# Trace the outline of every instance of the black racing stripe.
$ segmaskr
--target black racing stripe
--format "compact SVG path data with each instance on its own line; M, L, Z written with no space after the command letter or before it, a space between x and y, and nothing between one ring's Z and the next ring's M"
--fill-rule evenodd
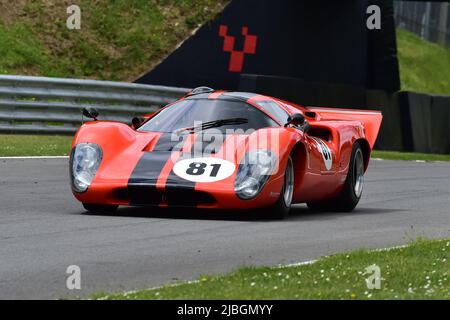
M172 169L166 181L165 191L167 195L167 202L169 206L177 206L181 200L185 203L187 202L189 206L196 206L200 198L196 195L195 188L196 182L186 180L176 175ZM219 152L224 142L225 135L211 135L207 133L202 133L200 132L196 138L190 151L183 153L179 160L188 158L199 157L208 157L215 153Z
M161 135L152 151L150 152L145 152L134 169L128 181L127 192L130 203L132 205L158 204L161 199L161 195L157 192L156 183L163 168L169 159L174 148L178 141L172 141L172 135L169 133Z
M200 132L191 150L191 155L194 156L206 157L219 152L224 142L225 135L221 133L219 134L210 134L206 132L204 133Z
M165 151L181 151L182 148L187 137L187 135L178 135L170 133L164 133L159 139L157 143L153 149L152 152Z
M167 161L169 160L171 153L170 151L161 151L159 152L146 152L141 158L137 164L131 175L129 179L128 184L143 184L152 185L156 183L161 172Z

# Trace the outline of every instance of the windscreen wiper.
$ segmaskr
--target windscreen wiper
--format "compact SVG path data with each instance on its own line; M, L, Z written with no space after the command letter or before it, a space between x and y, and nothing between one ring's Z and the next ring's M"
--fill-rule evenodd
M212 128L220 127L225 125L242 124L248 123L248 119L244 118L230 118L228 119L224 119L211 121L200 124L202 125L192 127L182 128L176 131L178 133L185 131L192 132L200 131Z

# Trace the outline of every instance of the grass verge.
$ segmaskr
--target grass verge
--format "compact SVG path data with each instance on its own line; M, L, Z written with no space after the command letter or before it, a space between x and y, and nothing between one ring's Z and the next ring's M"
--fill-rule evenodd
M11 156L67 156L70 150L70 146L73 139L71 136L47 135L16 135L0 134L0 156L6 157Z
M3 1L0 5L0 74L17 74L81 78L89 78L127 81L136 79L139 75L149 70L165 57L198 26L215 17L225 6L227 0L137 0L93 1L89 0L57 1L22 1ZM69 5L78 5L81 11L81 30L69 30L66 25L66 21L69 16L66 11Z
M271 268L267 267L247 267L222 276L201 276L198 282L169 285L158 288L127 293L109 294L98 294L93 296L94 299L450 299L450 239L445 240L419 240L406 247L380 251L366 250L361 250L323 258L310 265ZM380 289L368 289L366 280L371 274L365 273L367 267L377 265L381 272L381 284Z
M450 50L439 45L422 39L416 35L403 29L397 29L398 55L402 90L416 91L420 92L436 94L443 94L450 95L450 79L449 75L450 69Z

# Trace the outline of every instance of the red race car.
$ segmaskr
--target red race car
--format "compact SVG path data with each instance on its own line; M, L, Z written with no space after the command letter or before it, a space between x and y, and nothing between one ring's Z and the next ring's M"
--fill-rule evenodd
M141 120L135 118L131 126L122 123L107 121L97 121L98 111L83 109L84 115L96 120L82 124L73 141L70 159L71 187L75 196L88 211L102 213L113 212L120 206L179 207L191 207L215 209L265 209L256 211L268 213L275 218L284 218L294 203L305 203L314 210L352 211L360 200L371 151L376 139L382 119L381 112L330 108L305 107L270 97L250 93L217 91L201 86L185 96Z

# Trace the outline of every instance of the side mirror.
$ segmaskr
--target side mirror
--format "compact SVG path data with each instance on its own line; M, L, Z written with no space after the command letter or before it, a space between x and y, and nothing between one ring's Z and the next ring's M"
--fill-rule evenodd
M134 117L132 120L132 124L131 127L135 130L139 128L143 122L143 119L142 119L138 117Z
M292 125L297 126L301 126L305 123L305 119L304 115L299 113L296 113L288 117L287 122L285 125L286 126L291 124Z
M82 112L83 116L87 117L88 118L94 119L96 122L99 115L99 112L94 108L83 108Z

